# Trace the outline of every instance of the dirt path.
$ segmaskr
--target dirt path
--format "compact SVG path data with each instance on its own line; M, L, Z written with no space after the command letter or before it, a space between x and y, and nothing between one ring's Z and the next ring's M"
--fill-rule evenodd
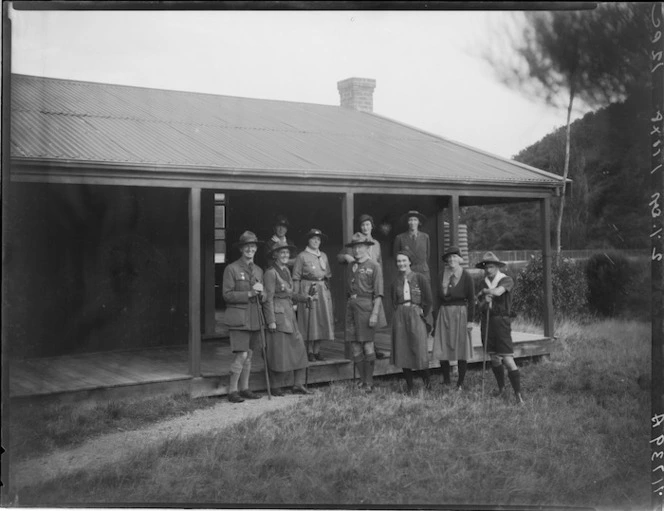
M13 465L10 471L11 487L16 490L29 485L37 484L67 473L82 469L93 471L107 464L119 462L136 451L155 445L171 437L186 437L190 435L227 427L244 419L254 417L269 411L293 406L303 400L308 400L309 396L287 395L283 397L275 397L269 400L265 396L259 400L248 400L240 404L234 404L224 401L211 408L196 411L185 416L163 421L138 430L107 434L89 440L76 448L59 450L42 457L26 460Z

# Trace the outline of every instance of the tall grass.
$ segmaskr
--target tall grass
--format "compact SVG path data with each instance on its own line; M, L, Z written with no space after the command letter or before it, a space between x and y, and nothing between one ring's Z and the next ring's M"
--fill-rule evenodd
M420 390L414 397L403 395L401 379L383 379L377 392L369 396L356 390L351 382L335 383L293 408L244 421L225 430L208 432L185 439L173 438L156 447L139 452L123 464L92 473L78 473L27 489L20 497L22 504L178 503L271 505L426 505L457 504L528 505L597 505L639 508L648 504L649 395L636 385L636 376L648 367L649 329L645 323L609 321L593 325L563 324L559 326L560 347L546 361L521 366L525 405L520 407L509 401L481 396L481 371L470 370L465 393L442 392L436 376L433 391ZM486 394L496 386L491 373L486 372Z

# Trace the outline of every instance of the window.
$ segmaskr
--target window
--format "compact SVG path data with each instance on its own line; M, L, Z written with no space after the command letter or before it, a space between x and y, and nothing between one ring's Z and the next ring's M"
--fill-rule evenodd
M225 193L214 193L214 263L225 263L226 247L226 241L225 236L226 232L225 217Z

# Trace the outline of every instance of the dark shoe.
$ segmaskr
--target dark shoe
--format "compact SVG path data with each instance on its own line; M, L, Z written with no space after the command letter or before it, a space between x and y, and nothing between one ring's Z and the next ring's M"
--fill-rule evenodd
M248 389L244 389L246 390L241 390L239 393L240 396L246 399L259 399L262 397Z
M375 353L376 359L382 359L387 358L387 354L377 350L375 350Z
M278 397L282 397L286 394L285 393L282 389L278 388L274 388L276 389L271 389L271 395L274 396Z
M314 355L315 360L321 361L325 361L326 359L322 354L318 353Z
M491 395L495 398L503 397L504 395L504 388L500 388L495 390L494 390Z
M316 358L313 353L309 353L308 356L308 361L311 362L315 362L316 360Z
M373 393L374 387L373 385L366 384L365 383L364 388L365 393Z
M228 398L229 402L234 403L240 403L244 402L244 400L240 395L238 392L231 392L228 396Z
M295 394L307 395L312 393L313 392L307 390L304 386L299 385L295 385L292 389L292 393Z

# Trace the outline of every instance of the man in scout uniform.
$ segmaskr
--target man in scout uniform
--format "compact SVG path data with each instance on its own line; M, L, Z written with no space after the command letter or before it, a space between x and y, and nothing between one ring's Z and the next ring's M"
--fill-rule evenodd
M347 274L347 288L348 298L346 312L346 342L350 342L353 360L359 370L360 378L360 387L369 393L373 391L373 374L376 357L374 343L374 337L376 329L387 325L382 307L383 287L383 278L381 266L369 257L369 248L374 242L368 239L366 235L358 232L353 235L350 243L345 246L352 248L355 262L350 265L350 270Z
M263 270L257 265L253 263L259 241L253 232L245 231L234 246L241 252L241 257L226 267L223 276L223 297L227 305L224 321L229 328L231 348L234 357L230 369L229 402L239 403L247 399L257 399L261 397L249 390L249 379L253 350L261 350L261 345L259 312L260 302L264 301L263 292Z
M366 236L368 241L374 242L373 244L368 246L368 256L382 267L382 262L381 247L380 243L372 237L372 232L375 226L375 224L372 216L367 214L361 214L358 220L359 231ZM337 259L340 264L347 265L351 265L355 262L355 258L350 247L346 247L337 255ZM377 359L387 358L387 355L375 348L375 354Z
M513 344L511 336L511 313L512 291L514 284L513 279L499 270L507 265L498 259L492 252L488 252L483 255L483 260L475 265L479 268L484 269L485 275L478 297L481 313L481 328L482 342L487 336L488 327L488 344L486 348L490 356L492 368L498 384L497 396L502 395L505 385L503 365L507 368L507 373L518 404L523 403L520 385L520 372L514 360ZM487 326L487 308L489 317Z

